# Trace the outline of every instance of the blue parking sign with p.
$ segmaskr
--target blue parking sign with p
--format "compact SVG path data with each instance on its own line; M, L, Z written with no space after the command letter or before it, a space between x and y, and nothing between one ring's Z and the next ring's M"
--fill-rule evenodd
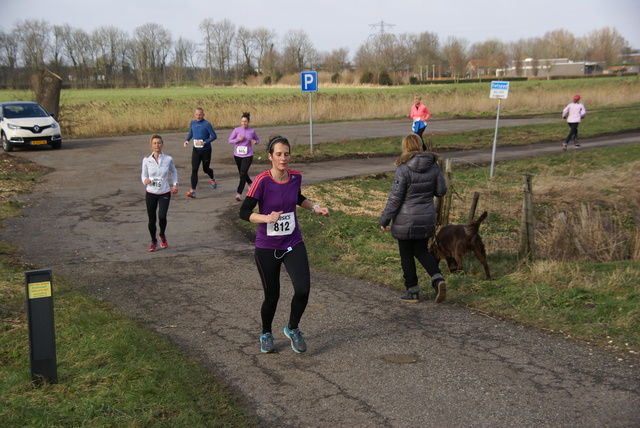
M301 88L302 92L318 92L317 75L317 71L308 71L306 72L301 72Z

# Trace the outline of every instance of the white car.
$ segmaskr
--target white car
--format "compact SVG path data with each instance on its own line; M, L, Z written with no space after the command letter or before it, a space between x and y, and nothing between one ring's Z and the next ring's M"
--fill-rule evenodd
M62 139L59 125L54 118L53 115L48 113L40 104L34 102L18 101L13 102L4 102L0 103L0 137L4 151L9 152L13 151L14 147L21 146L26 146L49 145L54 149L60 149L62 144Z

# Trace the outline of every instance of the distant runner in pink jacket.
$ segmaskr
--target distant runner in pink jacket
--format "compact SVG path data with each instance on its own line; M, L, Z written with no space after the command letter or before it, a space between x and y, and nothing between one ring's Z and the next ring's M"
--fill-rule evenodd
M585 118L586 114L586 110L584 104L580 103L581 95L574 95L573 102L567 105L562 112L562 118L565 119L570 127L570 131L566 138L565 142L563 144L563 150L566 152L568 144L572 137L574 138L574 143L576 148L580 147L578 136L578 127L581 120Z
M422 137L422 135L427 126L427 122L431 115L430 111L428 109L425 105L421 103L421 97L417 95L414 98L414 105L412 105L410 114L407 117L413 121L412 129L412 133L413 132L420 136L423 143L423 150L426 150L426 146Z

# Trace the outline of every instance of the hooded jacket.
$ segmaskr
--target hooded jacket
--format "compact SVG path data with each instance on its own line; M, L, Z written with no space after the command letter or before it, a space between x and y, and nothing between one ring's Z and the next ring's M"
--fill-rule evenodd
M447 186L441 170L436 161L436 155L429 153L416 152L402 154L395 163L398 165L388 200L379 220L379 225L386 227L392 220L391 233L394 238L400 240L409 240L426 239L434 235L435 230L436 218L433 200L434 196L440 197L445 195L447 191Z

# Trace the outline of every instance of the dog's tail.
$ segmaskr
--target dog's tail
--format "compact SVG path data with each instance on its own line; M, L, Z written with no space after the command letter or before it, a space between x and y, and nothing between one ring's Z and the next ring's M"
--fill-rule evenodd
M469 223L464 226L466 236L472 236L477 234L479 230L479 228L481 224L486 218L488 214L487 211L484 211L477 220L473 221Z

